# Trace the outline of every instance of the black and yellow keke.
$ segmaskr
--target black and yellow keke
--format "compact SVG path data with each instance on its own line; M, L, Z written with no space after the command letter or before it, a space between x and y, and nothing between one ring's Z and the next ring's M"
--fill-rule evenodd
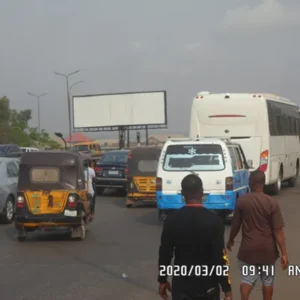
M86 182L84 163L90 160L89 156L80 153L72 152L52 152L48 151L46 152L29 152L24 154L20 162L17 201L16 209L15 224L19 241L23 241L27 238L27 233L37 230L69 230L72 238L84 240L86 233L86 227L93 219L93 209L92 202L87 192L88 181Z
M159 158L161 152L161 148L157 147L139 147L134 149L129 153L128 160L127 192L126 207L131 207L137 202L148 202L156 203L156 178L157 166Z

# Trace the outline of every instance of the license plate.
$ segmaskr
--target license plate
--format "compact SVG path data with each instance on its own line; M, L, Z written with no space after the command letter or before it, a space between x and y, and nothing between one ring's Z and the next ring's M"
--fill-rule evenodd
M119 173L119 171L109 171L108 174L111 175L118 175Z
M77 211L75 211L65 210L64 213L65 216L74 217L78 216L77 215Z

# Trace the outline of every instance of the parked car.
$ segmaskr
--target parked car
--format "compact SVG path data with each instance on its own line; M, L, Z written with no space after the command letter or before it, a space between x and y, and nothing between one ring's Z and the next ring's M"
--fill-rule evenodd
M96 190L98 195L102 194L105 188L112 188L120 190L126 193L127 180L126 176L128 171L128 160L129 150L119 150L117 151L112 151L104 153L100 160L96 163L95 167L95 171L96 175L95 182Z
M18 145L12 144L1 144L0 147L0 157L16 157L20 158L23 154L22 150L21 149Z
M19 167L19 160L15 158L0 157L0 219L2 223L10 223L13 221L15 212L15 206L17 195L17 190Z

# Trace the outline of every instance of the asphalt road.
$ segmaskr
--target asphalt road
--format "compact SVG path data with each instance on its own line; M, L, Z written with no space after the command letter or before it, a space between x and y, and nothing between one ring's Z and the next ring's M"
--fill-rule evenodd
M157 258L161 229L161 225L158 221L156 209L149 207L126 209L124 205L124 199L112 196L97 198L96 218L89 228L86 239L82 241L69 241L65 234L51 234L39 233L33 234L23 243L17 242L14 237L13 225L0 225L0 264L1 268L0 283L1 298L8 300L51 300L73 300L80 299L85 300L108 299L113 300L122 299L127 300L141 299L146 300L159 299L157 292ZM283 189L279 200L284 214L286 225L287 242L291 264L300 264L299 254L300 250L299 234L300 230L300 220L296 214L300 207L300 188ZM281 271L278 267L274 300L290 299L291 294L300 295L300 277L288 277L286 271ZM232 278L234 290L234 299L240 299L238 292L239 288L238 269L235 257L239 243L237 239L234 251L230 253ZM263 299L260 295L260 284L253 291L252 299ZM121 275L125 273L128 277L123 279Z

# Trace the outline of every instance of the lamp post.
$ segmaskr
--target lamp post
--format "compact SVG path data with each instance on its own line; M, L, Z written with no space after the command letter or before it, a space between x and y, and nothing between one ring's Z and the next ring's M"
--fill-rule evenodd
M54 74L56 75L65 77L66 81L67 95L68 113L69 119L69 134L70 138L69 143L73 142L72 141L72 127L71 110L71 103L70 94L69 81L69 77L72 75L76 74L80 72L80 70L77 70L68 74L64 74L56 72Z
M36 98L37 99L38 109L38 128L39 132L41 132L40 121L40 98L47 95L47 93L45 93L40 95L36 95L28 92L27 94Z
M62 139L65 145L65 150L67 150L67 144L62 134L63 133L59 133L55 132L54 134L58 137Z
M74 86L84 82L85 81L78 81L74 83L70 86L69 90L71 91L71 90Z

